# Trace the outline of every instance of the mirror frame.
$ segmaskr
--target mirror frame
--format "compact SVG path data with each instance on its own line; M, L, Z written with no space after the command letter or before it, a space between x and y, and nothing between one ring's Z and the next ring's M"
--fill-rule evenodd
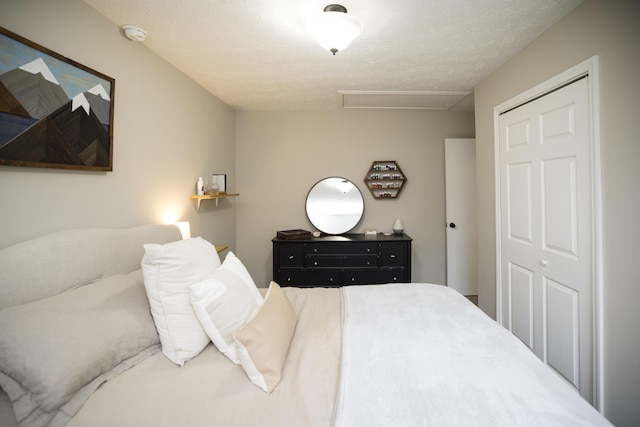
M333 176L322 179L312 186L307 195L305 203L305 211L308 219L315 228L324 233L332 235L339 235L351 231L361 221L364 211L364 201L362 193L355 183L343 177ZM342 192L337 186L341 183L350 184L352 188Z

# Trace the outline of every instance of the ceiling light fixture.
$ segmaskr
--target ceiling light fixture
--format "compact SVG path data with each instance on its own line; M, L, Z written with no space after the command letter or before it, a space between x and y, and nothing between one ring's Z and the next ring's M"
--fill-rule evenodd
M362 26L359 21L352 16L347 14L347 10L344 6L336 4L330 4L324 8L324 12L314 20L308 23L307 30L318 42L322 47L334 55L338 52L344 50L362 31Z

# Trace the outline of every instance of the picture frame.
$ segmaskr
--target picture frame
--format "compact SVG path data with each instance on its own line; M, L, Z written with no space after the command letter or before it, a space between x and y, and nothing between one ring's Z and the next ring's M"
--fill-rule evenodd
M217 191L221 193L226 193L226 174L212 174L212 178L211 183L214 184L218 184L218 189Z
M91 171L113 171L113 130L115 79L74 61L8 30L0 26L0 165L84 170Z

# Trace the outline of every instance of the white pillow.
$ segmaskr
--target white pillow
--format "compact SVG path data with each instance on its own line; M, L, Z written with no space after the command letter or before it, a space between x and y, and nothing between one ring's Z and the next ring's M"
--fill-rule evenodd
M144 282L154 321L159 334L163 352L169 360L181 366L201 352L210 340L196 317L190 302L190 285L212 274L221 264L219 257L213 245L200 237L196 237L164 244L144 244L145 254L141 262L144 278Z
M291 304L279 286L275 282L271 282L264 303L258 313L246 324L234 333L236 349L242 366L251 381L267 393L271 393L279 382L297 322L297 316Z
M191 304L200 323L215 346L232 361L238 365L239 361L233 343L233 332L244 324L249 319L255 315L263 301L262 297L250 275L242 263L233 253L229 252L221 266L210 276L196 283L191 286Z

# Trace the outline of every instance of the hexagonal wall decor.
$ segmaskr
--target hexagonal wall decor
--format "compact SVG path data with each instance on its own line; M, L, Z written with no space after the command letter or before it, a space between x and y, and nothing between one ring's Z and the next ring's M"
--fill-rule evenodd
M397 198L407 180L407 179L396 161L374 161L372 165L364 179L364 181L374 198L380 199Z

